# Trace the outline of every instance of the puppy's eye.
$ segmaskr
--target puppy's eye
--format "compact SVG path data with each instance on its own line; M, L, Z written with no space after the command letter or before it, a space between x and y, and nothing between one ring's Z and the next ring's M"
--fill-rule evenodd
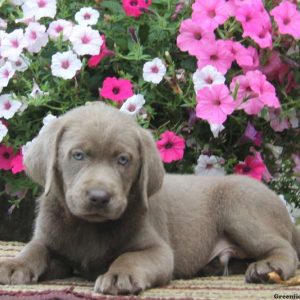
M124 155L120 155L117 160L118 164L124 166L128 164L129 163L129 159L128 157Z
M72 155L73 158L78 161L81 161L85 159L85 153L79 150L77 150L73 152Z

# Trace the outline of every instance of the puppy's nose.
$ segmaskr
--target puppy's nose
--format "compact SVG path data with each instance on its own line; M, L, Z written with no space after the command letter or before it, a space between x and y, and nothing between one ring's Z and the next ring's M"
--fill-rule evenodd
M88 198L92 204L93 204L101 208L102 208L106 207L109 203L111 199L111 193L110 195L107 191L100 189L93 189L88 192Z

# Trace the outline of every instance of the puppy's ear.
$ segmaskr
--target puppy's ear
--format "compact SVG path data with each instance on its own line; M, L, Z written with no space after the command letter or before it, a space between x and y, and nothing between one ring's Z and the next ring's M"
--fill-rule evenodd
M59 119L54 121L41 131L38 136L34 139L26 151L24 157L25 171L35 182L44 187L44 194L47 195L49 194L51 186L56 180L55 176L55 171L57 163L57 159L59 144L64 131L64 127Z
M141 166L139 180L138 178L139 193L142 201L146 209L148 209L148 198L155 193L161 188L165 171L162 163L160 157L158 150L157 150L153 136L146 130L141 128L139 131L140 139Z

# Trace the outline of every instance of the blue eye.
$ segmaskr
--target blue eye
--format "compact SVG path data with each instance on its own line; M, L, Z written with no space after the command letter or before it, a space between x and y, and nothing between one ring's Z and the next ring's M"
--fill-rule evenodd
M129 158L124 155L120 155L118 158L117 162L119 162L117 163L123 166L127 165L129 162Z
M76 160L80 161L85 159L85 153L79 150L77 150L72 153L72 157Z

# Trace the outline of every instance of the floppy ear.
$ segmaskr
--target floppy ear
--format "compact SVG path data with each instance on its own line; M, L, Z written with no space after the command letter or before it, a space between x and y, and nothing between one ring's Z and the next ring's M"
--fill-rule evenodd
M156 147L155 142L153 137L147 130L140 128L139 132L141 160L141 168L139 177L138 181L139 193L142 201L146 209L148 209L148 198L155 193L160 189L162 185L165 172L159 153Z
M34 139L26 151L24 155L24 163L26 172L35 182L44 187L44 194L48 195L50 191L52 185L56 179L55 172L57 163L57 159L59 144L64 131L64 127L62 125L60 119L54 121L41 131L38 136Z

